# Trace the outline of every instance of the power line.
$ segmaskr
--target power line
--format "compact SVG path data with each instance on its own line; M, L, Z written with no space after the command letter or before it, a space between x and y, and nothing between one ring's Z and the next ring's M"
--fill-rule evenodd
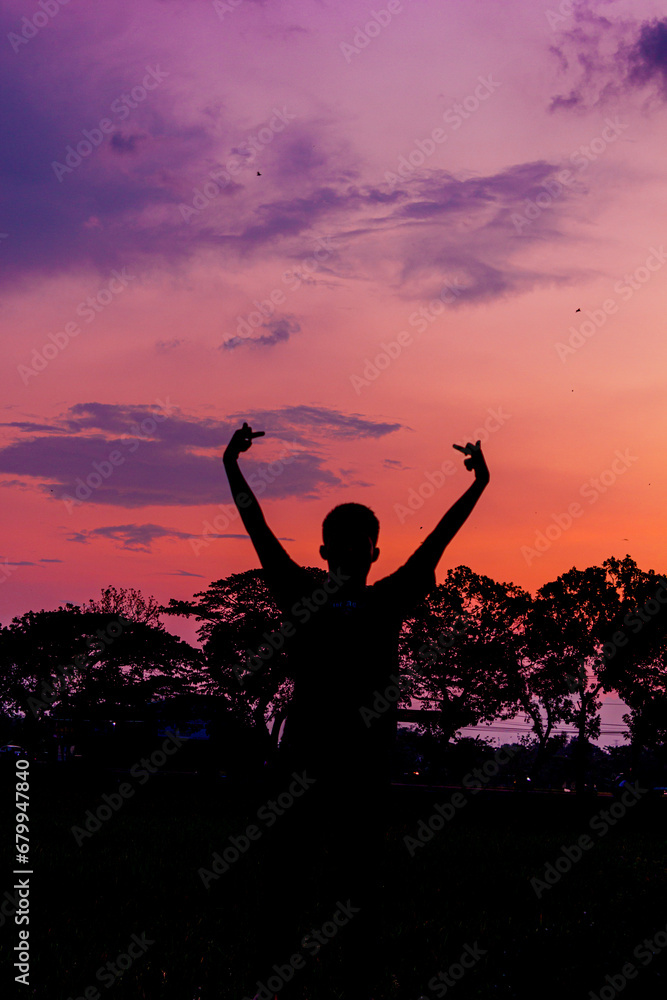
M482 732L491 732L495 730L519 732L534 733L535 731L532 727L510 726L477 727L472 726L467 727L463 727L460 732L472 730ZM628 730L624 729L608 729L600 729L600 735L618 735L623 734ZM569 734L577 734L578 730L575 728L552 729L552 735L557 735L562 733Z
M505 724L499 723L487 726L475 725L461 727L457 732L472 731L486 732L501 731L509 731L523 733L534 733L536 729L526 724ZM600 735L622 735L628 732L627 727L601 727L600 731ZM578 734L578 729L571 727L564 727L562 728L554 728L551 732L555 735L563 733L568 734ZM416 725L421 723L415 722L398 723L404 725Z

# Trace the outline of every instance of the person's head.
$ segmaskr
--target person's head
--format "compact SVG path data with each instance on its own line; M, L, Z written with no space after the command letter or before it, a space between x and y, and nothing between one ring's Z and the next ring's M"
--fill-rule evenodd
M320 554L332 571L341 570L353 577L366 577L372 563L376 561L379 555L377 544L379 532L379 522L375 514L369 507L356 503L345 503L335 507L326 516L322 525L323 543L320 549Z

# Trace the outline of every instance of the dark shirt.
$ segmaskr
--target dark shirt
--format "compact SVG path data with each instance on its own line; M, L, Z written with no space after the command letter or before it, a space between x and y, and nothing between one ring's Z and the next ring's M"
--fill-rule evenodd
M278 583L268 582L278 606L294 626L294 633L285 645L295 686L278 754L279 764L288 768L306 768L313 777L352 785L387 784L390 777L391 756L396 730L396 707L400 697L395 689L398 675L398 638L402 623L412 610L436 585L434 570L420 568L413 557L401 569L354 594L339 595L335 583L329 583L330 594L322 584L315 584L309 571L292 562ZM378 694L383 696L389 688L388 709L374 707Z

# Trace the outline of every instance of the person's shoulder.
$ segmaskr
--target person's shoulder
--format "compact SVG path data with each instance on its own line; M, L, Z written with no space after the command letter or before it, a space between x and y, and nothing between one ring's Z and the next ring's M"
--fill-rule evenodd
M366 592L367 596L371 596L374 594L378 593L392 585L396 571L395 572L384 577L366 586Z
M402 614L427 596L436 586L435 571L431 568L426 569L419 561L411 557L406 562L393 572L384 577L369 587L372 592L371 600L377 600L381 599L387 602L393 602Z
M317 588L317 574L321 574L320 570L303 566L290 558L282 565L279 572L269 574L265 572L265 581L267 586L280 610L284 613L290 612L294 604Z
M290 559L290 564L285 568L285 572L281 574L280 587L284 590L288 589L298 597L307 596L322 587L326 579L326 573L318 568L301 565Z
M405 585L405 579L404 566L399 568L371 584L366 586L366 597L371 601L398 591Z
M430 568L425 569L422 563L413 554L400 566L391 573L385 576L370 586L373 588L379 588L380 590L398 585L403 585L416 577L430 579L431 577L435 578L435 571Z

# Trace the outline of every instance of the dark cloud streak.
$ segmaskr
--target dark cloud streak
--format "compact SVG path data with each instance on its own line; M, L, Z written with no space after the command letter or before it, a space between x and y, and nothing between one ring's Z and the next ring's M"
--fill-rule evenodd
M266 428L266 447L257 446L256 455L244 457L244 470L250 484L260 495L269 487L271 498L315 498L344 483L326 466L326 443L332 438L380 438L401 429L402 425L369 419L359 414L347 414L319 406L296 406L231 416L224 421L182 415L175 407L159 422L153 420L142 437L140 426L156 412L155 407L105 404L90 402L73 405L60 419L47 426L50 433L36 432L31 422L14 422L23 434L0 450L0 473L39 481L32 486L56 500L75 500L74 509L85 503L117 506L128 509L156 506L198 506L230 501L220 456L233 431L245 420Z
M584 112L613 103L616 110L621 99L633 100L640 90L644 103L663 102L667 97L667 18L655 19L639 23L635 20L621 19L611 20L582 4L577 6L573 14L574 26L560 32L557 44L550 46L550 51L558 60L563 74L573 77L568 93L554 95L548 109L553 112Z

